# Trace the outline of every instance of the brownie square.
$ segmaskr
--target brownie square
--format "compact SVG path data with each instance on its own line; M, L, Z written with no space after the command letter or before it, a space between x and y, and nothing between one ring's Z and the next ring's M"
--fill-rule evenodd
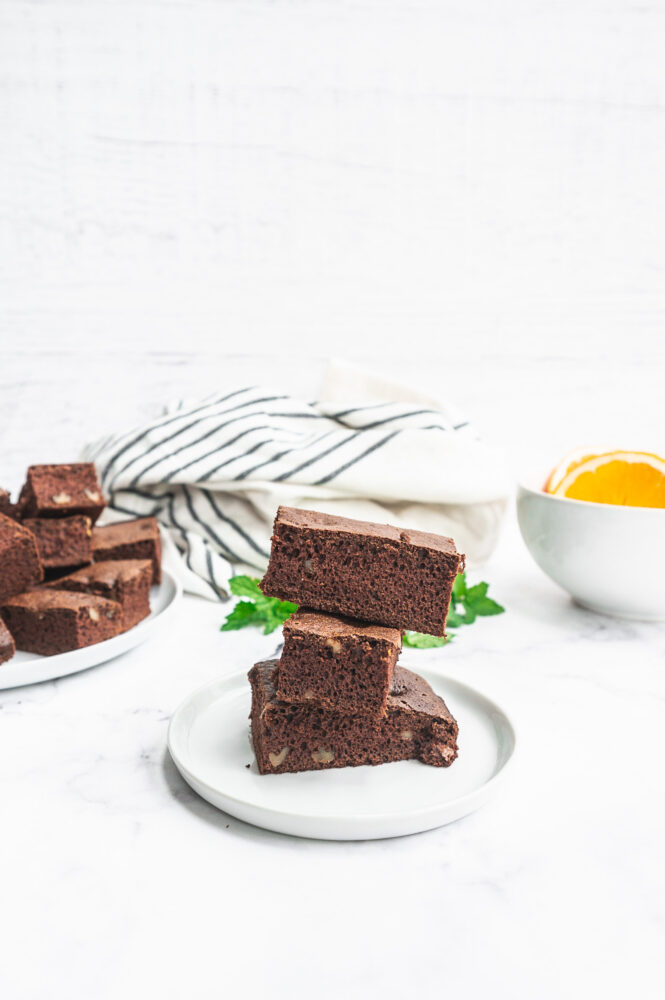
M133 627L150 614L149 596L152 578L152 563L148 560L125 560L95 563L46 585L41 589L60 590L96 595L121 604L123 617L123 632Z
M89 518L81 514L58 519L54 518L26 519L21 523L35 535L41 563L46 570L63 569L72 569L92 562L92 526Z
M4 619L13 636L18 649L48 656L70 651L100 642L119 634L123 628L122 610L119 604L94 595L67 592L41 588L15 597L3 603L1 610Z
M281 506L274 523L269 567L260 585L263 593L309 608L352 617L404 630L408 629L440 636L444 635L453 582L464 566L464 555L457 552L453 540L442 536Z
M433 766L448 767L457 757L458 726L445 703L421 677L399 666L395 668L396 693L388 696L385 717L368 726L367 715L350 715L333 712L312 704L290 704L279 700L272 680L278 660L257 663L248 673L252 689L251 730L258 768L261 774L292 772L363 765L375 765L399 760L416 759Z
M0 664L5 662L12 658L16 650L15 644L12 636L2 619L0 619Z
M75 463L73 464L43 465L29 466L27 474L27 479L19 497L23 507L23 518L61 517L79 514L88 516L93 525L106 505L93 463Z
M15 521L0 513L0 602L26 590L43 579L43 570L39 558L36 540L33 534Z
M92 537L93 557L96 562L112 560L139 559L150 559L153 567L152 583L156 585L161 582L161 542L159 525L155 517L146 517L112 524L94 527Z
M4 489L0 489L0 513L15 520L21 520L21 508L19 504L12 503L10 493Z
M276 676L276 694L279 699L288 702L313 702L328 709L350 714L382 715L385 711L396 662L401 649L401 634L399 630L359 622L326 614L301 609L291 616L283 626L284 646Z

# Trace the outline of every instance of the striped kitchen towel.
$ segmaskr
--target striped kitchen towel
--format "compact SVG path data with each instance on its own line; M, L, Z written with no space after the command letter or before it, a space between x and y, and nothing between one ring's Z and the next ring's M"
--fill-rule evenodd
M175 567L186 590L213 599L226 598L228 577L239 571L260 575L268 562L272 522L279 503L451 535L472 563L484 560L495 544L510 485L502 457L480 441L471 426L449 406L415 392L337 367L330 370L318 402L305 402L278 390L257 386L229 389L195 402L177 401L155 420L87 447L84 458L95 462L111 508L123 516L156 515L182 556Z

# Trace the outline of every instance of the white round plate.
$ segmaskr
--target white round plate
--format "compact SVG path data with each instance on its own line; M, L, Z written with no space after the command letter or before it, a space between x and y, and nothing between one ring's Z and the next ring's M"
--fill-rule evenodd
M96 644L68 652L51 656L43 656L18 650L10 661L0 665L0 689L12 688L58 678L81 671L105 662L138 646L151 636L157 627L161 627L181 593L180 583L169 573L163 570L161 585L151 587L150 597L151 611L149 616L127 632Z
M416 761L276 775L259 775L249 737L250 686L245 671L212 683L190 695L173 714L168 733L168 746L176 767L194 790L212 804L238 818L265 829L310 838L344 840L387 838L420 832L449 823L479 808L489 799L515 750L515 733L510 720L494 702L460 682L429 672L420 672L443 698L460 725L459 756L450 768L435 768Z

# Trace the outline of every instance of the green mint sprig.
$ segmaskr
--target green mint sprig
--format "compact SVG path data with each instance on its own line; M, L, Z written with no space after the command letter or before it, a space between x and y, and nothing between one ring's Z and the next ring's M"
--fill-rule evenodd
M467 588L466 573L459 573L453 585L450 608L446 623L448 627L453 628L473 624L477 617L498 615L504 612L505 608L487 596L489 585L485 581ZM403 645L412 648L425 649L442 647L455 637L455 633L450 633L445 637L440 637L408 631L404 634Z
M249 625L263 626L264 634L269 634L278 629L290 615L298 609L296 604L265 596L258 587L259 580L245 575L238 575L229 579L229 587L233 595L245 598L237 603L221 627L222 631L238 630Z
M238 630L247 626L262 626L265 634L270 634L282 625L287 618L297 610L297 604L265 596L259 588L259 579L244 575L230 578L229 585L232 594L242 598L234 607L221 627L222 631ZM451 605L446 625L452 628L473 624L478 616L489 616L503 613L505 609L495 601L487 596L489 585L483 582L467 588L465 572L457 576L452 589ZM446 638L408 631L404 633L403 645L411 648L425 649L442 647L454 637L455 633L449 633Z

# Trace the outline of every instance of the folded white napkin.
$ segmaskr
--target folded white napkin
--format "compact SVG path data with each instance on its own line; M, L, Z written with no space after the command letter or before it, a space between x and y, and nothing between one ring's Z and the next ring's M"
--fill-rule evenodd
M495 545L510 486L502 455L482 444L471 427L452 406L338 363L329 369L318 402L306 402L270 388L254 386L222 392L196 402L179 401L166 407L163 415L149 423L86 447L85 458L96 462L111 507L127 516L156 515L183 556L176 569L186 590L215 600L226 595L228 577L238 572L261 573L267 564L273 518L280 503L450 535L472 563L483 561Z

